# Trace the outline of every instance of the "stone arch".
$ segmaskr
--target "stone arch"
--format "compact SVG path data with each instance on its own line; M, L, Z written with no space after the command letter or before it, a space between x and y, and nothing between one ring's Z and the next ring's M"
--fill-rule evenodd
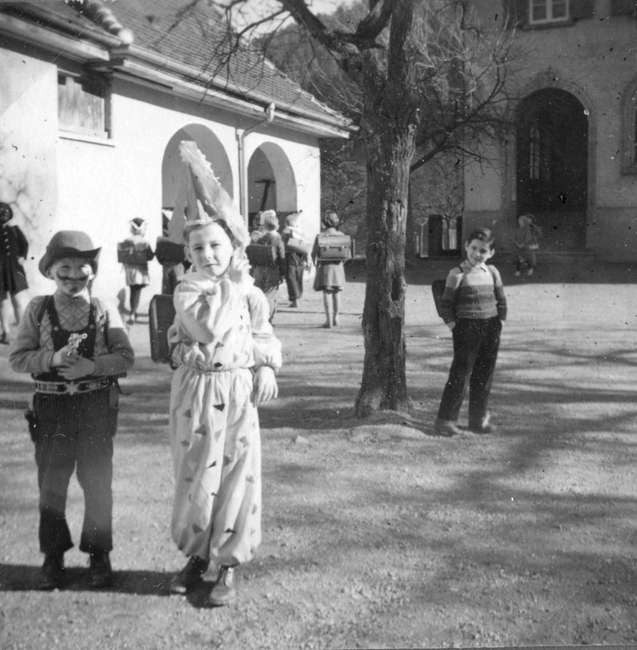
M212 130L206 126L193 123L185 126L176 131L166 145L162 161L162 207L164 212L171 212L175 209L175 217L182 219L183 199L179 199L179 192L183 184L185 168L180 158L178 148L181 141L194 141L210 163L215 174L224 188L233 197L233 181L231 165L224 146ZM174 239L178 233L172 233Z
M588 149L589 127L586 111L581 103L574 95L563 89L550 87L534 91L519 102L516 118L516 184L517 214L532 213L544 231L546 245L560 249L567 248L581 248L585 246L588 185Z
M247 169L248 187L248 212L251 226L254 215L259 211L266 209L275 209L281 221L288 214L298 209L297 185L294 171L287 155L279 145L271 142L264 142L255 149L250 158Z
M516 134L519 118L523 112L525 100L537 92L544 90L561 90L574 97L579 103L588 123L586 159L586 205L584 211L584 222L580 230L581 237L576 247L585 245L584 241L587 217L595 204L596 126L596 120L593 101L582 88L564 77L561 72L549 67L531 78L528 82L520 87L516 93L518 99L509 103L507 116L509 123L514 125L511 135L504 144L504 175L502 187L502 199L503 212L506 216L506 229L515 228L516 218L520 211L518 203L518 141Z

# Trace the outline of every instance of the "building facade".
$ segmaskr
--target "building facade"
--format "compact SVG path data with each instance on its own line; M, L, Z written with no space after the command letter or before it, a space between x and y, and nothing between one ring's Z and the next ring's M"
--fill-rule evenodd
M592 251L599 260L630 261L637 258L637 46L637 22L633 0L506 0L503 4L484 0L476 0L476 4L487 19L504 15L515 32L509 73L510 119L514 126L506 139L494 145L483 165L470 164L465 168L463 231L482 225L494 227L500 241L506 249L519 214L533 213L544 232L544 246L553 250Z
M37 263L51 235L59 229L84 229L102 249L96 290L114 296L124 285L124 277L116 256L116 244L128 234L128 221L134 217L147 219L150 242L162 234L162 224L174 209L183 170L176 151L181 140L195 140L246 219L261 209L275 208L281 216L301 209L304 229L311 235L320 227L320 137L348 137L350 123L339 114L324 106L266 62L240 52L222 67L219 41L215 39L216 20L193 10L174 21L181 2L143 0L135 3L65 2L61 0L47 3L3 3L0 7L0 200L10 203L31 245L27 269L33 291L50 290L50 284L37 273ZM161 287L161 266L151 262L151 276L154 293Z

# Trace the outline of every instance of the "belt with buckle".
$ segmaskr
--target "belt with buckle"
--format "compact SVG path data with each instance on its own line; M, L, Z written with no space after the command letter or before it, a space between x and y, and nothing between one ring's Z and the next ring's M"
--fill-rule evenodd
M73 382L39 381L35 381L35 391L39 393L64 395L62 394L70 395L89 392L102 389L108 387L112 382L110 378L104 378L102 379Z

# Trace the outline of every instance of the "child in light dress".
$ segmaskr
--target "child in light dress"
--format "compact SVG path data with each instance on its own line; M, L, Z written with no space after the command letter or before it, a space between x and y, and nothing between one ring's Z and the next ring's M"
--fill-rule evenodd
M261 477L260 434L257 406L276 397L278 392L275 374L281 364L281 348L269 321L269 305L264 293L255 286L249 274L243 246L243 234L234 229L234 225L218 218L187 222L184 233L187 256L193 265L174 292L175 320L169 332L169 342L174 345L173 362L177 366L171 384L170 419L171 443L176 483L172 522L172 536L179 549L189 558L185 567L172 579L171 593L185 593L198 583L212 561L218 569L217 578L208 599L213 606L226 605L234 599L236 591L236 567L252 558L261 540Z

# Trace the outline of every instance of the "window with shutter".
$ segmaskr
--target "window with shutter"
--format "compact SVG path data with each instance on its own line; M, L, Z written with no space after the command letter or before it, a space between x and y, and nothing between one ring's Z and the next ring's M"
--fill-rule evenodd
M529 0L528 17L530 25L537 25L550 23L567 21L571 17L570 12L570 8L571 0Z
M108 110L109 92L106 80L97 75L88 74L76 75L60 72L58 76L58 121L60 129L90 136L105 138L109 138Z

